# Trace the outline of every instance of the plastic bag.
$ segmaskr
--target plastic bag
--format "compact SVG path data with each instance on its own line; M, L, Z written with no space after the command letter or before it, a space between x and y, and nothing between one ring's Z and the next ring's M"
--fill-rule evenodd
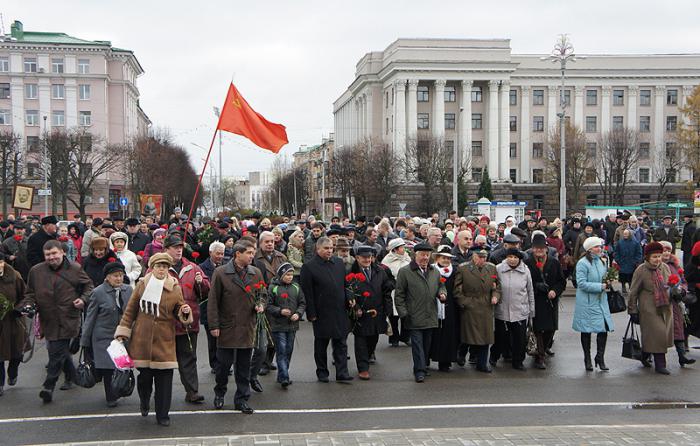
M134 368L134 362L130 357L123 343L117 340L112 340L110 344L107 349L107 351L114 364L117 369L122 370L126 370Z

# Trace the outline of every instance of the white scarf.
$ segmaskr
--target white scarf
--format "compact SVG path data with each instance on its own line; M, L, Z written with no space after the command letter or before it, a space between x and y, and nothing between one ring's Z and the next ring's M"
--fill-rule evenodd
M442 267L435 263L434 262L433 266L440 274L440 275L446 279L452 274L452 263L447 267ZM437 302L438 320L445 320L446 304L440 301L439 298L436 298Z
M161 300L165 279L161 280L152 275L146 284L144 292L140 300L140 307L142 312L158 317L159 315L159 304Z

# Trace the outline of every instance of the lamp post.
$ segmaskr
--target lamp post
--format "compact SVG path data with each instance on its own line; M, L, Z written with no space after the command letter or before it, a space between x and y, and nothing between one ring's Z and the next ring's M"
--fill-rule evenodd
M46 191L48 188L48 167L47 144L48 144L47 139L48 134L47 133L47 116L45 115L43 116L44 128L44 163L44 192L46 195ZM48 202L49 196L45 195L44 212L44 216L48 216Z
M564 91L566 65L567 61L575 62L577 58L574 52L574 48L569 39L567 34L561 34L557 43L549 56L543 57L540 60L550 60L554 63L560 63L561 76L560 99L560 111L557 115L560 121L560 196L559 217L562 218L566 217L567 210L566 201L566 169L565 146L565 111L566 105ZM586 57L580 55L577 59L583 59Z
M222 165L222 136L220 130L218 135L219 143L219 180L218 178L219 184L219 192L221 203L221 207L223 213L224 210L224 199L223 188ZM214 105L213 110L215 115L218 119L220 116L220 109Z

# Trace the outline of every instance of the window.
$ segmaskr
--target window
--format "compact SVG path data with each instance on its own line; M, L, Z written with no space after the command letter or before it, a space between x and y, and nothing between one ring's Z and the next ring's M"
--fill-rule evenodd
M80 163L79 166L78 174L80 178L83 183L88 181L92 175L92 172L93 168L92 163Z
M669 167L666 171L666 181L669 183L675 183L676 181L676 169L670 168Z
M418 129L429 129L429 114L427 113L418 113L417 118L417 123Z
M586 132L590 133L594 133L597 132L597 117L595 116L587 116L586 119Z
M543 156L543 143L539 142L536 142L532 144L532 157L535 158L542 158Z
M542 183L544 182L543 169L533 169L532 172L532 182L535 183Z
M0 109L0 125L10 125L10 111L8 110L4 110Z
M38 95L38 85L36 84L25 84L25 98L28 99L37 99Z
M444 89L444 102L456 102L456 94L455 87L453 86L446 86Z
M649 159L650 157L650 143L646 142L641 142L639 145L639 159Z
M90 70L90 61L87 59L79 59L78 62L78 73L81 74L89 74Z
M389 94L388 89L385 93L385 109L388 109L389 101Z
M593 168L587 168L585 172L585 181L587 184L591 184L596 182L597 181L596 170Z
M40 174L40 168L38 163L27 163L27 174L28 178L32 178L33 179L39 178Z
M85 84L81 84L80 86L79 84L79 99L82 100L89 100L91 96L91 92L90 85Z
M649 194L640 194L639 202L642 203L647 203L651 201L651 195Z
M35 73L37 72L37 59L35 58L25 58L24 61L24 72L28 72Z
M676 89L668 89L666 95L666 104L669 105L677 105L678 101L678 90Z
M571 90L564 90L564 102L566 106L570 106L571 104Z
M456 125L455 118L455 114L453 113L447 113L444 115L445 123L445 129L455 129L455 123Z
M677 117L675 116L667 116L666 119L666 131L673 132L675 132L677 128Z
M80 111L79 114L79 122L81 126L90 126L91 124L91 112L89 111Z
M595 142L586 142L586 149L589 157L592 161L597 155L597 143Z
M472 113L472 129L482 129L482 114L478 113L474 113L473 115Z
M471 102L482 102L482 89L483 88L476 86L472 88L471 95Z
M472 156L475 157L481 157L483 156L482 147L482 141L472 141Z
M472 181L475 182L481 182L482 178L482 174L483 170L482 168L472 168Z
M509 123L510 131L512 132L516 132L517 130L517 116L510 116L509 119Z
M85 150L90 150L92 147L92 135L88 134L84 134L79 137L79 143L81 148Z
M639 168L638 179L639 183L649 183L650 181L650 169L645 167L643 168Z
M624 90L619 89L615 89L612 91L613 101L613 105L616 106L620 106L624 105Z
M517 157L517 143L512 143L511 141L509 149L509 156L511 159Z
M517 170L515 169L510 169L509 172L510 181L514 183L517 181Z
M27 150L31 152L35 152L39 151L40 145L40 140L38 136L27 136L26 140L26 144Z
M9 72L9 59L6 57L0 57L0 72Z
M543 209L544 205L544 195L534 195L533 198L533 205L534 209Z
M595 194L591 194L586 196L586 205L591 206L596 206L598 202L597 199L597 195Z
M534 116L533 119L533 127L532 131L535 132L543 132L544 130L544 117L542 116Z
M28 126L38 126L39 124L39 115L37 110L28 110L26 111L26 115L25 124Z
M388 135L389 133L389 119L387 116L385 119L385 134Z
M511 89L509 92L509 105L513 106L516 105L517 105L517 90Z
M650 116L640 116L639 127L640 132L650 132Z
M640 106L650 106L651 104L651 90L645 89L639 91L639 98Z
M9 99L11 90L10 85L9 83L0 83L0 99Z
M52 98L55 99L64 99L65 97L65 86L62 84L56 84L52 85Z
M544 90L539 89L537 90L533 90L533 105L544 105Z
M612 126L613 130L619 130L623 129L624 123L623 116L613 116L613 121Z
M65 113L66 112L57 110L52 112L52 126L64 126L65 124Z
M54 73L59 74L64 72L64 60L60 58L56 58L52 59L52 73Z
M597 90L586 90L586 105L590 106L594 106L597 105Z
M418 86L417 89L417 102L428 102L429 100L429 88L426 86Z

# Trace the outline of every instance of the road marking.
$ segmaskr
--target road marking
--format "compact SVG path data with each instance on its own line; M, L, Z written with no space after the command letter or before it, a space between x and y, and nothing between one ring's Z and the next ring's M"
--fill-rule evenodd
M683 409L700 408L700 402L674 401L676 402L552 402L530 403L495 403L473 404L447 404L425 405L329 408L291 409L264 409L256 410L255 414L323 414L369 412L442 410L449 409L491 409L514 408L548 408L571 407L616 407L630 409ZM109 418L140 417L140 411L131 413L107 413L14 418L0 419L0 424L24 423L48 421L64 421ZM211 410L171 411L169 415L242 414L236 410Z

